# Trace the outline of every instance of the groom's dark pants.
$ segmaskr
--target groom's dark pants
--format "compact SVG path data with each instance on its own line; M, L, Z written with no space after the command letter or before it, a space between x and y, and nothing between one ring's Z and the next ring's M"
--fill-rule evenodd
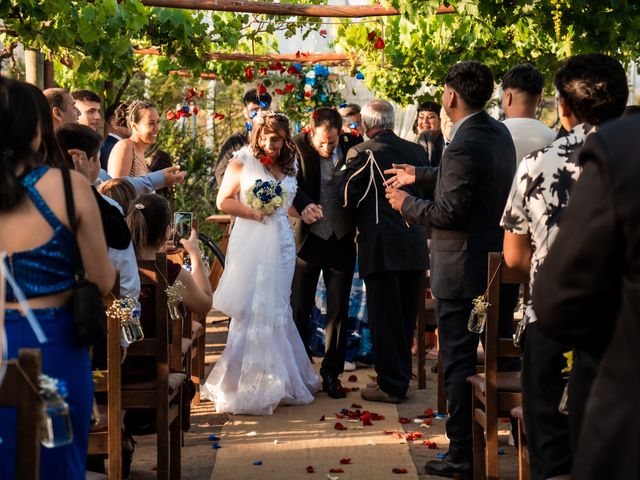
M348 235L339 240L333 235L327 240L323 240L310 232L298 254L292 286L291 302L294 320L306 349L311 358L311 352L309 347L311 338L310 317L315 298L320 272L322 272L326 287L327 303L325 338L325 354L320 371L321 377L329 376L336 377L343 372L346 347L346 339L349 299L356 257L353 235Z

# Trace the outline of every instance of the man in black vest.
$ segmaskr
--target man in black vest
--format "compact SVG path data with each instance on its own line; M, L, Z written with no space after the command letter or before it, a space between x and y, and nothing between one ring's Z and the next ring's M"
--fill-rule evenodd
M426 163L426 151L418 144L401 139L393 131L395 117L392 105L382 100L371 100L365 104L361 112L363 126L369 140L354 147L348 152L342 190L349 207L354 209L358 232L357 236L359 271L366 285L368 310L377 382L360 391L364 400L398 403L405 398L411 377L412 358L411 350L418 310L419 299L422 292L425 271L428 266L428 252L425 227L420 225L408 226L400 214L392 209L384 197L386 182L381 172L399 163L423 167Z
M475 373L479 336L466 329L474 298L484 293L487 287L487 252L502 250L503 232L499 223L510 189L515 170L515 147L507 128L490 117L483 109L493 92L493 75L487 66L474 61L456 63L449 71L445 80L442 103L453 124L450 143L444 150L437 176L434 200L425 200L409 196L405 191L395 189L403 183L401 174L389 180L392 186L386 191L389 201L410 223L430 225L431 229L431 287L437 300L437 313L441 358L448 403L449 417L446 424L446 432L450 442L449 451L443 461L431 461L426 464L427 473L449 477L456 475L467 477L472 473L472 437L471 392L465 378ZM512 289L507 295L501 294L501 319L513 313L518 293Z
M340 115L334 108L320 107L313 112L309 132L297 135L293 139L300 153L300 163L297 177L298 189L293 205L302 216L294 222L298 256L293 280L291 301L294 319L303 342L310 356L310 316L320 273L322 270L327 292L327 321L325 339L325 354L320 371L323 381L323 390L332 398L342 398L346 397L338 378L344 367L349 297L356 256L354 239L355 229L351 212L343 208L336 185L347 151L353 146L362 142L361 137L341 132L343 123Z

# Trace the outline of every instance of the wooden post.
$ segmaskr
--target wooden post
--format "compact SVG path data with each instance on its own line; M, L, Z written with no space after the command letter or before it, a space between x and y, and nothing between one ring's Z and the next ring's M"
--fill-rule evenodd
M30 49L25 49L25 61L26 81L42 89L44 88L44 58L41 52Z
M44 73L43 78L44 88L51 88L55 86L54 75L54 65L52 61L48 59L44 59Z
M244 0L142 0L143 4L147 6L200 10L226 11L248 13L278 15L285 16L358 18L376 16L393 16L401 14L399 10L378 5L349 5L345 6L325 5L309 5L263 2ZM436 13L440 14L455 13L455 8L448 6L440 6Z

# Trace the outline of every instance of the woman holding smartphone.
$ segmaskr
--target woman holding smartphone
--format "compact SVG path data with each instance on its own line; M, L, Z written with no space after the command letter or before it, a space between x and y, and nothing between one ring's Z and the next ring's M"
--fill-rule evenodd
M231 159L217 197L217 204L220 209L237 217L229 240L225 268L214 297L214 307L232 317L226 347L202 389L201 395L214 401L216 411L238 414L270 415L279 404L309 404L320 387L320 380L310 362L293 320L290 302L292 280L295 266L296 250L292 228L287 213L297 216L297 212L291 207L296 190L297 149L291 138L287 116L279 112L262 111L254 119L250 144L237 152Z

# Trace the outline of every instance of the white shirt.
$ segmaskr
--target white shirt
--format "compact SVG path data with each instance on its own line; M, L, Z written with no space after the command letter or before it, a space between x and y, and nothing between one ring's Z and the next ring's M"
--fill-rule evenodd
M503 122L511 134L516 150L516 166L520 163L524 156L536 151L554 142L556 136L556 132L536 119L528 118L507 118Z
M473 113L466 116L454 123L451 129L450 136L451 137L448 143L451 143L453 140L457 131L465 121L481 112L482 111L478 111Z

